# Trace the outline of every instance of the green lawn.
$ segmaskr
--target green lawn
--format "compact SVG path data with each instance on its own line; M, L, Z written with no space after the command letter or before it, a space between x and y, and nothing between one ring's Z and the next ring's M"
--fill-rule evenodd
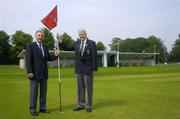
M89 113L85 112L84 110L79 112L73 112L72 110L75 105L76 101L76 81L74 71L74 69L70 69L66 68L61 70L62 86L62 97L63 107L64 113L59 113L59 99L58 86L57 69L50 69L49 72L48 88L47 101L47 108L52 112L49 114L44 114L40 113L38 117L32 117L29 112L28 108L29 104L29 82L26 78L26 74L24 70L22 70L15 66L0 66L0 119L29 119L33 118L40 119L180 119L180 66L168 66L146 67L132 67L110 68L100 68L98 72L95 73L94 80L94 85L93 112Z

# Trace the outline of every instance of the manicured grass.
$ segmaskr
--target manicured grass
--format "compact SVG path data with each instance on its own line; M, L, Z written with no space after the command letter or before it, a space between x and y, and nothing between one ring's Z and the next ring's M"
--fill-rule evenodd
M73 112L72 110L75 105L76 101L76 76L74 73L74 69L68 68L61 69L62 89L62 97L63 107L64 113L59 113L59 101L58 84L57 69L49 69L48 91L47 98L47 108L52 112L49 114L44 114L40 113L38 117L32 117L29 112L28 108L29 104L29 81L27 80L25 71L20 69L15 66L0 66L0 119L29 119L33 118L42 119L180 119L180 66L173 66L141 67L131 67L109 68L99 68L99 71L95 73L94 80L94 89L93 108L93 112L89 113L85 112L84 110L79 112Z

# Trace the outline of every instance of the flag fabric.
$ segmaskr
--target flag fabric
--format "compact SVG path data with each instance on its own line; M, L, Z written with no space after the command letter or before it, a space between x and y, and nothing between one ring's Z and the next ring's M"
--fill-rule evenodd
M58 22L57 13L57 4L50 13L40 21L50 30L57 26L57 20Z

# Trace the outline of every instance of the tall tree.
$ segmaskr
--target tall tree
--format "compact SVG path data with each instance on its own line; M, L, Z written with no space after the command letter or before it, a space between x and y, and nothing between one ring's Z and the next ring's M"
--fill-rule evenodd
M69 36L66 32L62 34L64 35L61 36L63 42L67 44L67 45L71 45L74 41L70 35Z
M44 28L40 29L44 32L44 42L48 47L50 50L53 50L54 46L54 38L52 33L46 28Z
M10 58L11 52L10 54L11 49L11 45L9 43L9 38L10 38L8 34L5 32L1 30L0 33L0 64L10 64L11 63L10 60L11 60Z
M62 41L69 46L72 45L72 44L74 41L70 35L69 36L66 32L62 34L61 37ZM62 50L64 49L59 48Z
M99 50L104 51L106 48L104 44L102 44L104 43L100 41L96 44L97 50Z
M180 62L180 35L179 33L178 38L175 42L173 46L172 51L170 53L170 59L171 61Z
M149 36L147 39L148 43L148 47L146 48L145 49L146 52L154 52L155 49L155 52L160 53L159 57L159 61L161 62L165 62L167 54L167 49L164 44L162 40L161 39L154 36Z
M147 43L145 38L140 37L138 38L133 39L129 38L128 38L123 42L120 44L120 51L123 52L143 52L145 47L147 47L148 44Z
M109 45L111 49L111 51L120 51L120 46L119 48L120 44L125 40L123 40L117 37L114 37L111 42L111 44L109 44Z
M18 57L17 57L20 52L24 49L25 49L27 43L32 41L32 39L33 39L31 35L23 32L24 31L16 31L15 34L12 35L12 37L11 42L13 46L12 51L12 56L11 54L13 61L13 63L17 64L18 62Z
M154 36L151 36L147 38L140 37L132 39L133 38L127 38L126 40L122 40L119 38L114 38L112 39L111 50L117 49L119 45L119 51L122 52L154 52L154 45L156 49L156 52L160 53L160 57L159 55L158 59L160 62L164 62L165 60L165 54L167 54L167 50L162 41L162 40Z

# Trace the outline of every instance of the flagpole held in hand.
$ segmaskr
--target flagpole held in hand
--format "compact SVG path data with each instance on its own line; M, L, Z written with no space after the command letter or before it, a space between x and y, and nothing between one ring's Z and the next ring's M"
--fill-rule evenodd
M58 72L58 77L59 91L60 105L60 112L63 112L62 105L62 99L61 95L62 97L61 92L61 83L60 70L60 59L58 54L57 58ZM57 40L55 44L56 51L57 50L59 50L59 41Z

